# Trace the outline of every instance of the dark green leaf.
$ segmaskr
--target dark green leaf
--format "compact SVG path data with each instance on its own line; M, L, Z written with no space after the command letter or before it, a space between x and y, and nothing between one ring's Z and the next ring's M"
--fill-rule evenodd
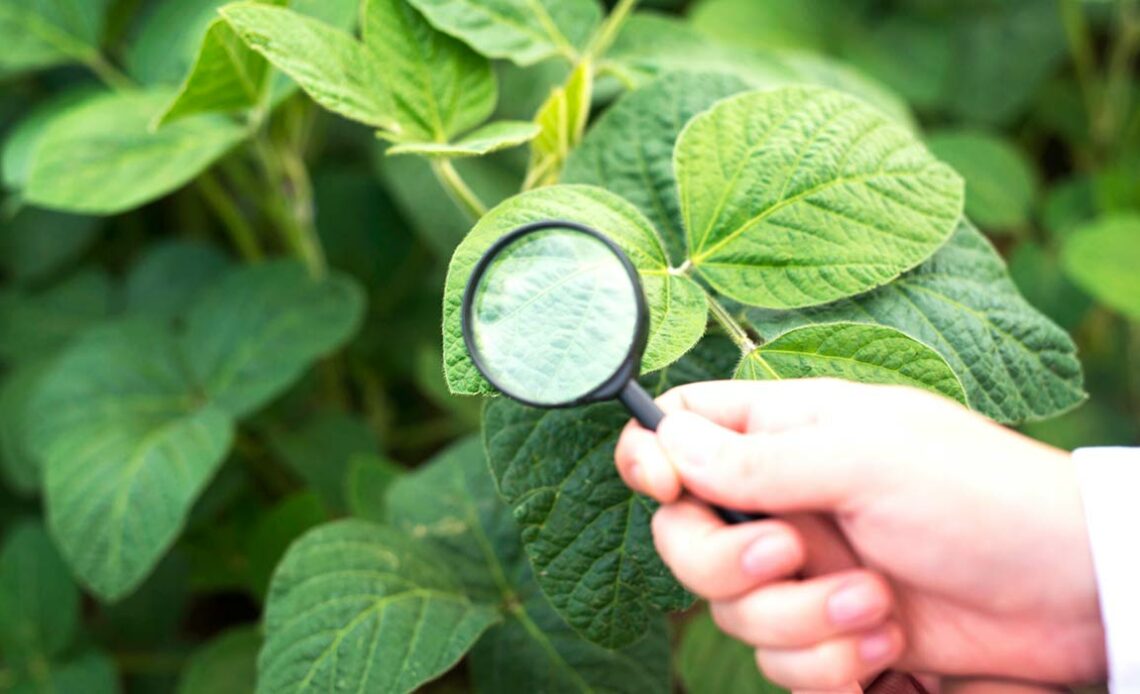
M0 474L14 491L25 496L33 495L40 490L42 475L39 461L30 448L28 439L30 407L31 400L49 366L48 362L41 360L22 364L7 374L0 384Z
M311 492L303 492L284 499L268 511L260 515L247 537L248 552L250 567L250 588L257 596L263 596L267 593L273 571L291 543L307 531L328 520L329 516L325 505L317 495Z
M678 655L678 672L686 690L692 694L786 694L787 691L767 681L758 670L753 648L728 636L718 629L707 611L702 611L685 625Z
M178 685L178 694L249 694L254 691L256 679L256 662L261 639L257 629L252 627L238 627L225 632L197 650L191 657Z
M172 318L182 316L202 290L224 275L232 264L230 258L216 247L196 242L173 240L151 247L134 265L126 279L125 297L128 311Z
M12 219L0 221L0 269L17 283L29 283L43 278L72 263L85 253L97 239L100 225L96 218L72 215L27 207L20 210Z
M356 455L351 458L344 492L349 512L355 517L383 524L387 514L385 498L388 490L404 473L404 468L377 455Z
M49 536L38 522L24 522L8 532L0 549L0 652L8 663L14 664L49 661L63 653L75 639L79 618L79 593Z
M25 290L6 292L0 290L0 359L18 361L42 358L63 346L73 337L106 319L109 315L112 301L112 288L110 278L102 271L88 270L79 273L40 294Z

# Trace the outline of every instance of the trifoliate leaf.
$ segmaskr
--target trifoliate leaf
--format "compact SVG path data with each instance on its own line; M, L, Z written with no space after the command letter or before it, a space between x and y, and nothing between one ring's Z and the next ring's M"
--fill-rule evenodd
M913 134L857 100L834 91L812 88L784 88L733 96L692 120L678 140L675 163L691 261L700 275L724 295L749 305L787 308L819 304L866 291L887 282L926 259L950 236L962 212L963 182L950 168L934 159Z

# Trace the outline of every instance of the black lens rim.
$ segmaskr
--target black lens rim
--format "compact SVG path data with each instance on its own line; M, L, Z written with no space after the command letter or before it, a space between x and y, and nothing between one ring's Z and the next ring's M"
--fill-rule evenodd
M512 230L495 241L483 254L474 267L465 287L461 308L461 329L468 354L480 374L501 393L525 405L547 409L562 409L615 399L630 380L637 378L640 372L640 363L648 340L649 315L647 302L638 271L624 250L603 233L587 225L568 220L545 219L523 225ZM636 314L633 339L626 357L612 375L591 391L570 401L555 404L534 402L503 389L489 374L485 363L475 344L473 321L473 307L477 288L492 261L506 248L523 236L553 229L565 229L585 234L604 243L619 260L626 271L635 294Z

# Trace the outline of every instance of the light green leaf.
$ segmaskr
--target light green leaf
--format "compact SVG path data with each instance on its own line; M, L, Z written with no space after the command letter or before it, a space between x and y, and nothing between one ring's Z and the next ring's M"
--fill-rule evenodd
M651 627L657 612L683 609L691 601L654 552L649 523L657 504L630 491L619 478L613 463L614 445L629 415L622 407L610 403L569 410L530 409L501 397L487 402L484 413L484 444L500 493L511 507L522 530L522 538L537 580L556 611L580 634L599 645L615 649L635 642ZM653 392L688 381L723 379L730 374L740 353L725 339L704 341L697 349L648 383Z
M256 662L261 639L257 629L253 627L238 627L227 631L213 639L193 653L179 681L178 694L248 694L254 691L256 679Z
M404 473L404 469L399 465L377 455L354 455L350 461L348 473L345 479L345 489L344 494L349 512L354 517L378 523L386 522L387 512L385 499L388 490Z
M8 72L49 67L72 62L87 62L95 59L98 55L106 14L112 0L0 0L0 37L5 47L0 53L0 71Z
M679 72L666 75L624 96L594 123L578 148L569 155L562 178L562 182L596 185L617 194L636 205L661 233L673 262L679 265L685 258L685 244L673 165L673 156L676 140L689 120L722 99L745 90L746 84L735 76L712 73Z
M111 215L142 205L178 189L197 176L245 137L245 128L226 119L210 116L187 119L153 134L148 128L155 115L169 99L169 93L158 91L105 94L89 99L57 116L46 126L32 161L25 193L27 201L49 208L94 214Z
M73 337L106 319L111 311L113 289L110 278L101 270L84 270L41 292L35 294L29 290L0 291L0 358L14 362L43 358L63 346Z
M320 281L310 277L302 265L291 260L235 269L199 297L186 319L186 333L182 342L188 369L214 404L236 417L249 414L283 392L316 360L343 345L359 329L364 309L364 295L357 283L336 273Z
M690 257L699 274L723 294L749 305L785 308L814 305L863 292L890 281L929 256L950 236L962 212L963 182L950 168L936 161L912 134L853 98L826 89L784 88L732 97L692 120L678 140L675 162Z
M1136 272L1140 264L1140 214L1119 214L1100 219L1077 229L1065 241L1062 252L1062 261L1067 274L1081 287L1100 301L1133 320L1140 321L1140 275Z
M508 59L519 65L531 65L547 58L560 56L575 63L579 52L601 19L602 11L596 0L410 0L411 4L422 13L437 29L460 39L485 56Z
M125 281L125 296L127 309L133 313L143 313L172 319L183 316L199 292L223 276L232 266L232 260L216 247L192 241L173 240L158 244L148 249L132 268Z
M588 121L593 95L593 66L588 62L583 62L574 69L563 86L555 88L536 114L535 122L539 127L539 133L531 144L531 155L525 188L552 185L558 182L565 162L570 153L581 141Z
M843 19L851 17L850 3L840 0L798 0L794 3L783 0L702 0L691 10L690 21L697 30L719 41L748 48L766 49L805 49L822 53L827 49Z
M17 283L29 283L42 279L71 264L84 254L97 239L101 224L99 219L50 211L32 207L23 207L12 219L0 220L0 270Z
M602 189L586 186L555 186L531 191L509 199L484 216L456 250L449 267L444 300L444 348L445 370L449 386L454 393L479 394L493 392L471 362L462 335L460 309L466 283L476 262L495 240L521 225L545 219L561 219L580 222L600 230L624 249L641 275L651 313L649 340L642 366L645 371L657 370L675 361L700 339L706 326L707 306L704 291L689 278L671 273L661 240L644 216L628 202Z
M499 619L494 609L474 604L463 592L447 563L395 530L356 520L349 520L322 526L305 535L291 547L274 575L265 615L266 642L258 661L258 692L323 692L335 689L376 692L407 692L443 673L465 654L482 633Z
M391 523L417 539L428 542L450 561L469 594L494 604L508 605L503 623L490 629L477 643L469 659L474 685L477 692L568 692L601 691L630 694L670 689L668 638L664 618L655 617L646 636L628 648L613 651L583 640L556 614L538 588L526 560L516 524L510 510L499 497L479 440L469 439L446 450L420 470L404 478L388 492Z
M677 669L686 691L692 694L787 694L787 691L769 682L758 670L754 651L752 647L731 638L718 628L707 611L702 611L685 625L679 648Z
M148 321L114 323L88 332L68 347L44 377L32 404L29 443L43 463L48 522L64 556L81 582L102 598L113 602L131 592L147 575L176 538L191 505L221 463L232 439L232 423L223 411L204 401L183 365L176 342L167 330Z
M774 337L797 326L848 321L893 327L940 352L963 383L970 406L999 421L1013 423L1043 419L1065 412L1085 400L1081 369L1071 337L1024 301L1008 275L1003 262L989 242L967 222L962 223L948 244L924 264L894 282L866 295L809 310L786 312L749 310L750 321L766 337Z
M267 58L270 63L293 79L319 105L342 116L379 128L396 132L400 130L382 70L373 54L349 34L317 20L287 9L251 3L235 3L220 10L224 18L250 47Z
M385 78L395 109L397 127L391 129L391 138L401 142L449 142L455 135L480 125L492 114L497 97L497 86L489 62L456 39L435 30L404 0L363 0L363 40Z
M932 153L957 170L966 181L966 199L965 208L967 216L983 229L996 231L1013 230L1028 224L1036 193L1036 181L1034 171L1024 155L1010 143L999 137L982 131L948 130L931 133L925 140Z
M30 402L49 366L48 360L38 360L21 364L15 369L7 373L0 383L0 474L14 491L25 496L32 496L40 489L42 474L39 462L30 449L28 441Z
M532 122L509 121L497 121L480 128L452 143L410 142L393 145L386 151L389 155L412 154L428 157L456 158L481 156L494 152L524 144L534 139L539 133L540 127Z
M10 694L49 694L79 692L86 694L118 694L120 690L118 674L111 659L97 651L88 651L70 660L60 663L48 663L24 673L22 678L18 675Z
M5 537L0 553L0 651L8 663L17 664L51 660L63 653L75 639L79 617L79 592L58 552L43 527L37 522L24 522L12 528Z
M11 190L19 190L26 185L34 153L40 142L46 126L62 113L98 93L98 90L88 86L78 86L48 97L36 104L27 114L23 115L6 136L0 154L2 167L0 174L5 187Z
M857 382L909 386L927 390L966 404L966 397L961 383L944 358L931 348L892 328L853 323L836 323L794 329L768 342L744 357L737 369L735 378L761 380L825 377L841 378Z
M224 19L218 18L210 24L193 65L173 100L156 118L155 126L160 127L182 118L203 113L220 113L247 110L259 104L267 88L270 69L265 58L249 49L244 42ZM272 0L272 4L283 5L286 0Z
M380 451L379 443L373 430L362 420L342 412L326 411L310 415L301 426L275 432L269 437L272 447L282 461L305 482L306 486L316 492L329 510L340 513L347 508L344 492L344 486L351 460L358 455L378 455Z

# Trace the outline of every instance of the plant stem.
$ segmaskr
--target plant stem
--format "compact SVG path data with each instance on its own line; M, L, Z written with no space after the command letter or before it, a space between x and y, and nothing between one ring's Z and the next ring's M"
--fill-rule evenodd
M116 91L123 91L131 89L135 86L134 82L126 75L109 62L101 53L95 52L83 60L84 64L107 86Z
M206 172L198 178L198 188L207 202L221 220L233 242L245 260L255 262L263 259L263 253L257 240L255 231L212 173Z
M1101 107L1094 129L1102 138L1102 145L1110 146L1119 135L1131 101L1131 67L1140 48L1140 17L1135 0L1121 0L1120 11L1119 32L1110 52Z
M303 262L314 277L322 277L327 270L323 249L317 236L314 222L312 188L305 165L295 152L281 152L263 133L254 139L254 146L276 203L266 209L277 225L291 251Z
M1062 17L1070 51L1076 71L1078 82L1090 124L1095 124L1099 101L1096 82L1096 63L1088 26L1080 0L1060 0Z
M487 213L487 207L464 181L450 159L433 159L432 168L437 178L454 200L472 220L476 221Z
M586 51L587 58L599 58L607 52L620 32L625 23L637 4L639 0L619 0L619 1L602 26L594 37Z
M745 328L711 295L708 295L708 302L711 314L741 351L745 355L752 353L758 346L752 339Z

